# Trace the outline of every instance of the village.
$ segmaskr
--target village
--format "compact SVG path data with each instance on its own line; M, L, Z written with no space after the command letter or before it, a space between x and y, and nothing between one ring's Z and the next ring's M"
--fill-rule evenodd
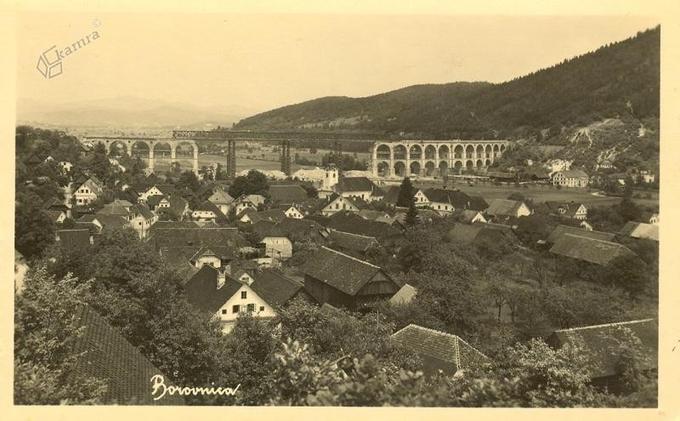
M27 153L17 182L36 200L45 195L49 199L31 206L54 227L42 250L26 258L16 251L16 294L22 294L22 277L36 257L43 256L53 265L68 265L108 242L115 233L129 231L140 245L156 254L163 266L180 278L186 301L208 321L217 323L223 335L230 336L244 316L265 322L278 320L290 309L305 303L327 313L369 317L373 313L391 314L397 326L390 336L392 343L423 360L422 370L429 376L454 373L492 359L490 355L510 329L516 337L543 337L556 351L574 339L567 332L586 332L583 345L597 355L608 352L596 332L617 334L619 325L640 333L642 351L655 353L657 333L654 290L659 236L659 210L642 208L632 201L632 187L625 189L621 203L598 209L577 201L538 201L509 189L506 198L490 198L463 192L451 178L422 184L407 177L395 184L346 173L334 165L300 170L281 180L252 168L231 180L216 180L187 171L168 177L145 172L143 168L127 168L101 148L70 144L72 162L54 158L63 152L70 140L62 138L58 149ZM475 291L475 300L481 300L470 316L465 314L469 291L456 297L439 291L453 280L434 285L432 277L441 277L439 265L466 280L455 287ZM586 187L589 178L580 171L557 171L547 183L566 190ZM624 372L610 366L595 375L593 382L617 390ZM587 314L585 306L613 300L619 304ZM489 171L497 186L514 186L516 182ZM563 294L578 294L570 302L553 303L555 290ZM470 326L481 323L486 333L470 334ZM117 400L143 399L123 391ZM49 194L39 190L49 184L61 186ZM546 307L532 308L545 293ZM437 304L440 293L454 301ZM134 346L127 344L127 353L138 354ZM425 302L436 307L423 311ZM644 370L656 369L650 361ZM622 280L621 270L629 271Z

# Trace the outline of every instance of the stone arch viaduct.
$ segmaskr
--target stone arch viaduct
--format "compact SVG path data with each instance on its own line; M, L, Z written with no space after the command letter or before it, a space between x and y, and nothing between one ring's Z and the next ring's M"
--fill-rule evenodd
M510 142L506 140L405 140L392 142L384 141L375 142L372 148L372 174L377 177L434 176L445 176L451 171L458 174L462 170L482 169L489 166L504 153Z
M153 172L156 160L161 159L170 159L171 162L177 162L178 148L186 146L190 146L192 150L191 155L184 155L180 154L180 158L185 159L191 159L194 173L198 174L199 165L198 160L198 146L194 140L188 139L143 138L107 137L89 137L87 139L93 142L103 144L109 154L115 147L122 146L128 156L132 156L133 148L146 149L139 153L146 154L148 159L148 169ZM167 155L168 147L170 152L169 156Z

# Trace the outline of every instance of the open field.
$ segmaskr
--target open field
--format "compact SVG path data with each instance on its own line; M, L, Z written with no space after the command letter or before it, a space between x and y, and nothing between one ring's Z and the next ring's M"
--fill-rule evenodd
M458 188L465 193L483 196L487 201L493 199L506 198L513 193L519 193L536 202L555 201L574 201L583 203L592 206L609 206L620 202L621 198L596 195L592 194L596 191L585 189L559 189L544 185L527 185L518 187L514 185L496 185L489 183L478 183L470 185L466 182L460 182L452 183L449 181L448 188ZM634 201L642 206L658 208L658 199L656 193L652 193L652 199L635 198ZM443 187L442 181L423 182L416 181L414 184L419 188Z

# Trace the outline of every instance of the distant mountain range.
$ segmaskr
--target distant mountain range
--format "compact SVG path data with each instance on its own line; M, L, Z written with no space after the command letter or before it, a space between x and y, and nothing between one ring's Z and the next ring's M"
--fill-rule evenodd
M616 118L626 115L636 119L659 118L660 56L660 27L655 27L624 41L613 43L543 70L500 84L459 82L439 85L418 85L364 98L336 97L325 97L279 108L246 118L237 123L235 128L253 130L350 130L378 132L409 138L520 138L547 132L560 133L559 128L583 125L609 117Z
M213 128L219 125L228 126L254 111L235 107L219 112L212 107L204 107L186 104L144 99L133 97L118 97L97 100L81 101L59 104L52 104L44 101L31 99L19 99L17 105L17 119L19 124L30 124L36 126L49 125L69 127L105 127L128 128Z

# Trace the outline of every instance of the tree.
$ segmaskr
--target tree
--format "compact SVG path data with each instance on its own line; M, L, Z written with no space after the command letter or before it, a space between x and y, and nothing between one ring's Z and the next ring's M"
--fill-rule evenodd
M417 217L418 213L416 208L414 199L412 198L408 207L408 210L406 214L405 221L406 225L410 227L416 226L417 222Z
M193 193L197 193L201 185L199 179L193 171L183 171L180 175L175 185L177 189Z
M104 145L98 142L93 149L93 155L88 167L94 174L97 178L107 184L113 181L113 169Z
M242 195L257 194L267 197L269 197L269 184L265 175L258 171L254 170L250 170L246 176L242 176L236 177L229 189L229 193L232 197L236 198Z
M75 317L76 309L83 305L89 285L78 281L69 275L60 280L48 275L43 266L30 271L26 277L22 294L16 297L14 319L14 363L15 367L14 388L14 403L19 405L36 404L48 405L61 404L99 404L106 391L106 383L102 380L80 374L74 369L79 355L74 352L74 344L81 333L78 328L78 321Z
M400 186L399 194L398 195L396 205L400 207L409 207L414 200L414 196L416 192L412 185L409 177L405 177Z
M15 246L18 251L28 258L30 258L40 255L55 239L55 227L53 222L49 216L41 207L42 200L35 194L31 192L21 192L17 192L15 211Z

